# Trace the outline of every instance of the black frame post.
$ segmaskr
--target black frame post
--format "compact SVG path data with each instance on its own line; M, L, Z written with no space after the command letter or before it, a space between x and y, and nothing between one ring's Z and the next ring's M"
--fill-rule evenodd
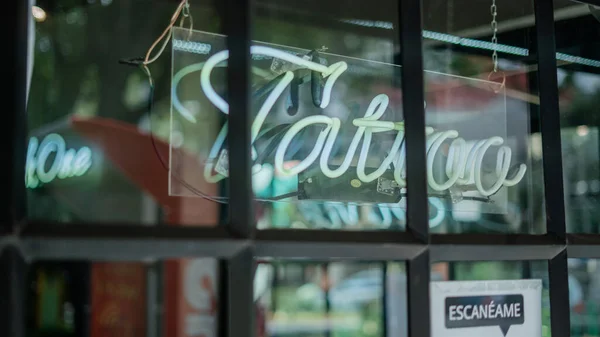
M421 0L399 0L400 18L400 47L402 70L402 81L403 113L406 129L405 133L407 170L407 230L415 235L418 240L428 244L429 237L428 201L427 194L426 147L424 99L424 84L422 38L422 17Z
M24 182L25 176L25 161L27 149L26 134L26 119L28 64L29 57L28 52L28 41L29 23L31 19L29 0L22 0L18 1L10 1L5 4L6 17L2 22L7 50L5 65L1 71L8 84L2 92L2 100L6 112L3 123L5 127L0 134L0 142L3 146L3 156L8 159L7 167L9 171L8 175L3 181L3 190L0 197L0 234L13 231L16 224L24 220L26 216L26 191Z
M8 235L13 233L26 216L25 164L26 152L26 114L27 98L29 25L31 18L30 4L29 0L8 1L3 6L7 14L2 22L7 52L5 66L1 67L2 75L8 84L2 92L2 100L6 112L3 123L4 127L0 135L0 143L4 145L5 163L9 173L3 180L0 197L0 336L24 337L26 324L25 317L26 289L26 265L16 240L4 239L1 235Z
M430 336L431 327L430 312L430 266L429 251L425 251L415 258L407 262L407 286L408 308L408 337L426 337Z
M547 233L566 245L566 232L562 162L560 117L558 97L558 90L553 1L547 0L534 0L536 24L538 75L540 106L540 125L543 148L543 162ZM553 336L570 336L570 318L568 272L567 258L566 251L564 250L551 259L548 264L551 320L551 332Z
M252 23L252 0L228 0L226 9L225 22L225 31L227 35L227 45L229 52L229 57L227 71L227 81L229 110L228 129L229 177L229 223L232 234L242 238L252 237L255 228L254 219L252 180L251 136L250 91L251 82L250 73L250 65L251 57L250 52Z
M228 294L227 298L228 308L228 315L227 319L228 323L227 337L250 337L255 336L256 330L256 316L254 304L254 275L256 264L254 258L254 250L251 246L243 249L237 254L229 260L228 271Z
M403 112L406 129L405 139L406 143L407 179L407 231L413 234L417 240L425 244L429 244L429 226L427 188L426 145L424 100L424 84L422 34L422 17L421 0L399 0L400 36L401 51ZM426 250L420 254L407 261L408 307L408 337L428 337L430 333L430 271L429 252Z
M229 155L229 228L232 235L240 238L253 239L256 226L253 201L251 142L251 119L250 108L252 103L250 97L251 79L250 75L252 24L252 0L228 0L225 18L225 28L229 53L227 73L229 105L229 128L228 133ZM229 259L227 267L227 296L220 301L227 301L227 337L243 337L254 336L256 332L255 326L256 316L253 299L254 269L254 250L252 243Z
M546 0L535 0L537 44L538 78L540 105L540 128L542 137L543 151L544 189L545 197L547 232L555 237L561 242L566 243L566 235L563 180L562 161L560 116L558 97L557 69L553 7L553 2Z
M19 250L15 246L9 245L0 248L0 336L25 337L25 329L26 325L25 316L26 290L27 286L25 278L26 274L25 262L22 257Z

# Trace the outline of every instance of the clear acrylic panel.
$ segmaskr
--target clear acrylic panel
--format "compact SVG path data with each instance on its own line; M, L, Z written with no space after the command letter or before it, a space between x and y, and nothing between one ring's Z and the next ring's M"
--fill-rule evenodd
M400 229L404 227L406 198L405 179L406 170L402 102L400 83L400 67L392 64L254 41L252 53L252 130L253 186L260 209L266 213L260 226L307 228L323 227L334 229ZM498 82L428 70L425 75L428 81L440 87L439 91L429 92L425 103L429 118L426 132L428 136L427 151L432 228L441 224L451 204L453 214L508 214L510 205L507 187L519 184L527 173L527 164L515 161L508 136L506 91ZM227 132L228 103L223 96L227 55L226 37L182 28L173 31L173 60L170 177L170 195L196 197L226 203L228 169ZM481 117L477 128L461 119L448 119L445 102L457 97L457 105L470 105L469 99L460 99L460 93L465 91L494 97L497 101L494 108Z

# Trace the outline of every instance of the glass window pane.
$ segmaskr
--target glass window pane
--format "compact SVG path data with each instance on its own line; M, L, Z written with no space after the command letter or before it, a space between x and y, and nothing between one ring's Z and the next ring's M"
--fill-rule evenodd
M28 268L26 334L33 337L182 337L200 336L217 337L217 313L219 301L218 295L220 286L218 261L210 258L196 259L179 259L151 263L137 262L63 261L49 261L32 263Z
M258 305L257 314L259 325L265 327L259 337L272 336L312 337L327 336L346 337L407 336L406 276L403 263L367 263L347 262L325 263L304 263L279 261L259 263L255 278L255 299Z
M333 0L292 2L269 0L257 0L254 21L254 42L256 46L266 46L271 49L257 49L253 55L253 121L257 134L254 144L256 151L254 189L258 200L259 228L323 228L339 230L402 230L406 226L404 181L403 115L400 87L401 69L397 64L398 32L392 29L398 20L398 1L380 0L363 3ZM284 51L305 59L283 57L278 51Z
M38 0L32 10L34 25L31 34L31 76L28 103L29 142L25 181L28 190L29 214L30 219L64 222L155 224L161 223L215 225L221 222L219 199L209 200L197 196L191 197L173 196L170 190L177 190L194 181L190 174L202 171L203 161L194 156L194 150L205 145L207 135L219 128L220 120L207 119L195 124L185 125L186 133L200 135L196 137L182 138L183 124L170 119L171 101L172 63L178 60L174 48L198 48L191 41L164 44L162 39L147 59L151 62L145 70L138 65L124 62L138 57L146 59L147 51L167 27L178 6L177 2L130 0L121 1L91 0L82 2ZM213 5L205 3L194 3L189 10L195 28L220 33L220 17ZM185 98L180 104L197 114L198 103ZM219 185L215 185L212 196L220 196ZM189 27L189 15L182 26ZM180 179L170 183L170 175ZM172 32L167 32L165 39L171 39Z
M600 97L600 76L598 72L600 65L600 55L597 51L600 23L600 16L597 8L577 3L573 8L573 15L555 18L557 57L557 71L561 124L563 167L567 229L571 232L596 233L600 231L598 210L600 191L600 159L598 130L600 125L597 112L597 102Z
M433 233L461 233L474 232L497 233L545 233L543 178L538 118L540 101L537 95L537 70L534 39L535 23L532 1L501 1L492 6L492 1L450 1L427 0L423 2L423 51L426 109L427 140L428 180L430 202L441 214L429 222Z
M582 337L586 336L593 337L600 336L600 324L598 317L600 310L600 270L598 260L594 259L569 259L569 293L571 316L571 336L576 337Z

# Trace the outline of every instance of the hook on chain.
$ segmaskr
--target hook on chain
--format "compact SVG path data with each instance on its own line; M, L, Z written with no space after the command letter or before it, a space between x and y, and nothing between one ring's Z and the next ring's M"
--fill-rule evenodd
M496 80L497 76L492 75L500 73L502 78L502 82L496 82L496 84L494 85L490 85L491 90L495 93L497 94L501 92L504 88L506 84L506 76L504 72L503 71L497 72L499 71L493 71L489 73L488 77L488 81L493 82Z
M185 20L188 19L190 23L189 32L187 39L189 41L191 37L193 29L193 18L190 12L190 7L189 0L184 0L183 5L181 12L182 17L180 23L180 27L183 27Z

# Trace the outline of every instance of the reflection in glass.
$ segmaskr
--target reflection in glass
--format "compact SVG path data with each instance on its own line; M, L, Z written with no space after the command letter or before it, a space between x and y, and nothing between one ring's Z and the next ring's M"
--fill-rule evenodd
M431 162L428 179L441 182L457 180L466 182L448 190L451 198L443 203L446 209L443 223L432 228L432 232L445 233L484 232L489 233L507 233L522 232L539 234L545 231L543 212L543 184L540 158L532 151L539 99L536 95L535 58L531 51L532 41L529 37L536 33L532 2L506 1L492 6L492 1L445 1L429 0L424 2L423 52L425 73L426 124L442 131L457 130L459 135L447 133L438 138L428 138L428 157L435 148L444 154L439 160L427 159ZM468 200L466 196L478 196L483 198ZM436 72L439 76L426 76ZM456 165L462 161L464 166Z
M25 181L28 192L28 218L58 222L154 224L215 225L219 223L219 205L207 201L168 197L168 168L170 128L169 110L171 53L164 53L149 68L152 73L154 88L150 85L144 72L137 67L120 64L120 60L143 55L168 24L177 6L169 2L132 0L118 1L86 1L82 2L37 0L32 10L30 64L30 86L28 94L28 111L29 143ZM191 6L191 13L195 19L195 27L217 32L221 28L213 5ZM187 146L197 140L184 141ZM149 101L154 104L150 112Z
M600 77L597 72L600 56L597 52L597 40L600 23L597 18L597 8L585 5L578 5L578 15L566 18L556 18L556 40L558 64L557 74L562 134L561 132L566 215L568 232L596 233L600 231L600 214L598 210L600 191L600 157L598 132L600 124L597 112L597 108L600 96Z
M301 337L332 336L345 337L406 336L407 331L406 300L406 277L403 264L395 263L330 263L326 264L306 263L275 262L267 264L259 264L255 280L255 299L258 304L257 318L265 317L264 332L262 336L294 336Z
M38 262L29 266L28 277L28 299L26 305L27 316L26 329L27 336L36 337L183 337L202 335L209 337L217 337L217 319L219 283L217 260L204 258L170 260L157 263L68 261Z

